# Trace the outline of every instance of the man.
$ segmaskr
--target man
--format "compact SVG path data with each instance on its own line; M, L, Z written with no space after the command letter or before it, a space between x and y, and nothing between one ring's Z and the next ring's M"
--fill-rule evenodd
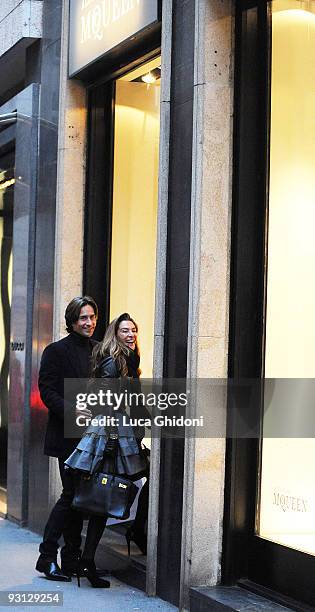
M64 460L69 456L76 446L77 440L64 438L64 412L71 409L75 415L74 408L67 405L64 399L64 379L71 378L88 378L90 370L90 363L93 346L98 343L90 339L95 329L98 313L97 305L91 297L75 297L68 305L65 312L66 327L68 332L68 336L47 346L44 351L42 356L39 374L39 385L40 395L49 412L44 451L46 455L58 458L60 474L63 488L61 496L52 510L45 528L42 542L39 547L40 555L37 561L36 570L45 574L47 578L52 580L71 581L71 576L75 572L80 556L81 535L83 520L81 514L71 508L74 492L74 483L72 473L64 469ZM62 534L64 539L64 545L61 551L61 570L57 563L58 543ZM86 408L79 412L84 416L91 416L91 412Z

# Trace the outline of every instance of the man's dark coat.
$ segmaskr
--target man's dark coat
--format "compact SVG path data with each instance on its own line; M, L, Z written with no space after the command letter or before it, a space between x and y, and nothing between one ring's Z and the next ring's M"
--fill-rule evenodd
M44 453L49 456L66 458L73 450L77 442L77 439L64 439L64 416L65 410L70 410L74 417L75 414L75 405L68 405L64 399L64 379L71 378L89 378L89 367L84 365L86 361L85 356L87 351L91 350L93 346L97 344L95 341L83 337L81 338L72 333L66 337L47 346L44 351L42 356L39 374L39 385L40 395L42 400L48 409L49 413L44 449ZM82 358L82 349L84 353Z

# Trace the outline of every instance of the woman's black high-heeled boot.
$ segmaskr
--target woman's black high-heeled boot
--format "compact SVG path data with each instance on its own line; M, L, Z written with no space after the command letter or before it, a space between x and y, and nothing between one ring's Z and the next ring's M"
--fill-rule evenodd
M125 535L128 549L128 556L130 556L130 542L133 541L138 547L144 556L145 555L147 554L147 538L146 534L142 531L134 529L133 527L129 527L127 530Z
M94 559L97 547L104 531L106 523L106 517L91 516L89 520L85 544L83 555L78 564L77 572L78 586L80 586L80 576L86 577L94 588L110 588L110 582L102 579L97 575Z
M136 516L133 525L128 528L125 535L128 549L128 555L130 556L130 541L134 541L144 556L147 554L147 535L146 530L148 515L149 491L149 473L147 470L147 479L141 490L139 495Z
M80 587L80 577L86 577L90 583L93 588L110 588L110 582L99 577L96 572L96 567L94 561L82 558L81 558L78 564L77 569L77 575L78 587Z

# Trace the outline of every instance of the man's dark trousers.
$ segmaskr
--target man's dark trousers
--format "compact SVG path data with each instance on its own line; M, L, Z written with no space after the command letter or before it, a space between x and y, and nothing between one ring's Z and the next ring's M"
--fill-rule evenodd
M83 379L89 376L92 349L96 342L72 332L65 338L46 347L42 357L39 375L39 386L41 398L48 409L48 420L44 451L46 455L58 458L60 475L63 487L62 494L52 510L45 528L42 542L39 548L42 557L52 561L56 561L60 536L63 535L65 544L61 551L62 564L72 563L76 561L80 554L81 534L83 519L79 512L72 510L71 506L74 494L74 479L73 472L64 469L64 461L73 451L78 441L64 438L64 417L65 413L75 416L75 408L72 404L68 405L64 398L64 379Z
M44 531L43 541L40 545L39 549L41 554L51 561L56 559L58 548L58 542L62 535L64 539L64 546L61 551L62 563L72 562L73 559L78 557L81 544L81 533L83 525L83 518L81 513L72 509L71 506L74 494L74 479L71 471L64 468L64 461L67 457L58 459L60 473L63 489L60 497L51 512Z

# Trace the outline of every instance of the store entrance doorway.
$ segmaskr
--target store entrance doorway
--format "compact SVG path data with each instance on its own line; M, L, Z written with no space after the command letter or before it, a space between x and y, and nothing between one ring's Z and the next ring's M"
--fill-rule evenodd
M155 296L158 181L160 114L160 96L161 58L158 57L123 75L115 84L115 102L112 217L109 307L109 321L124 312L129 312L139 326L138 338L141 358L140 366L142 379L151 379L153 375L153 352ZM136 518L136 524L141 524L141 533L139 537L140 548L131 541L131 555L145 567L144 543L147 533L148 493L148 482L143 479L137 483L139 490L139 495L134 505L129 521L124 524L113 521L107 537L112 540L112 546L120 550L123 542L127 553L124 537L128 526ZM145 446L150 449L150 431L146 431Z
M98 302L100 316L94 338L101 340L109 322L126 311L137 322L140 357L141 380L153 378L154 319L155 307L159 157L161 59L157 54L146 61L139 61L138 65L112 76L105 84L95 87L90 93L89 170L87 191L84 270L84 290ZM145 547L131 540L129 560L126 538L127 530L140 515L144 533L140 543L146 542L149 489L149 481L144 478L137 482L139 492L128 520L124 522L109 520L103 542L105 549L119 559L118 571L123 570L124 579L144 589L146 578L146 560ZM145 444L149 450L151 440L150 431L146 429Z

